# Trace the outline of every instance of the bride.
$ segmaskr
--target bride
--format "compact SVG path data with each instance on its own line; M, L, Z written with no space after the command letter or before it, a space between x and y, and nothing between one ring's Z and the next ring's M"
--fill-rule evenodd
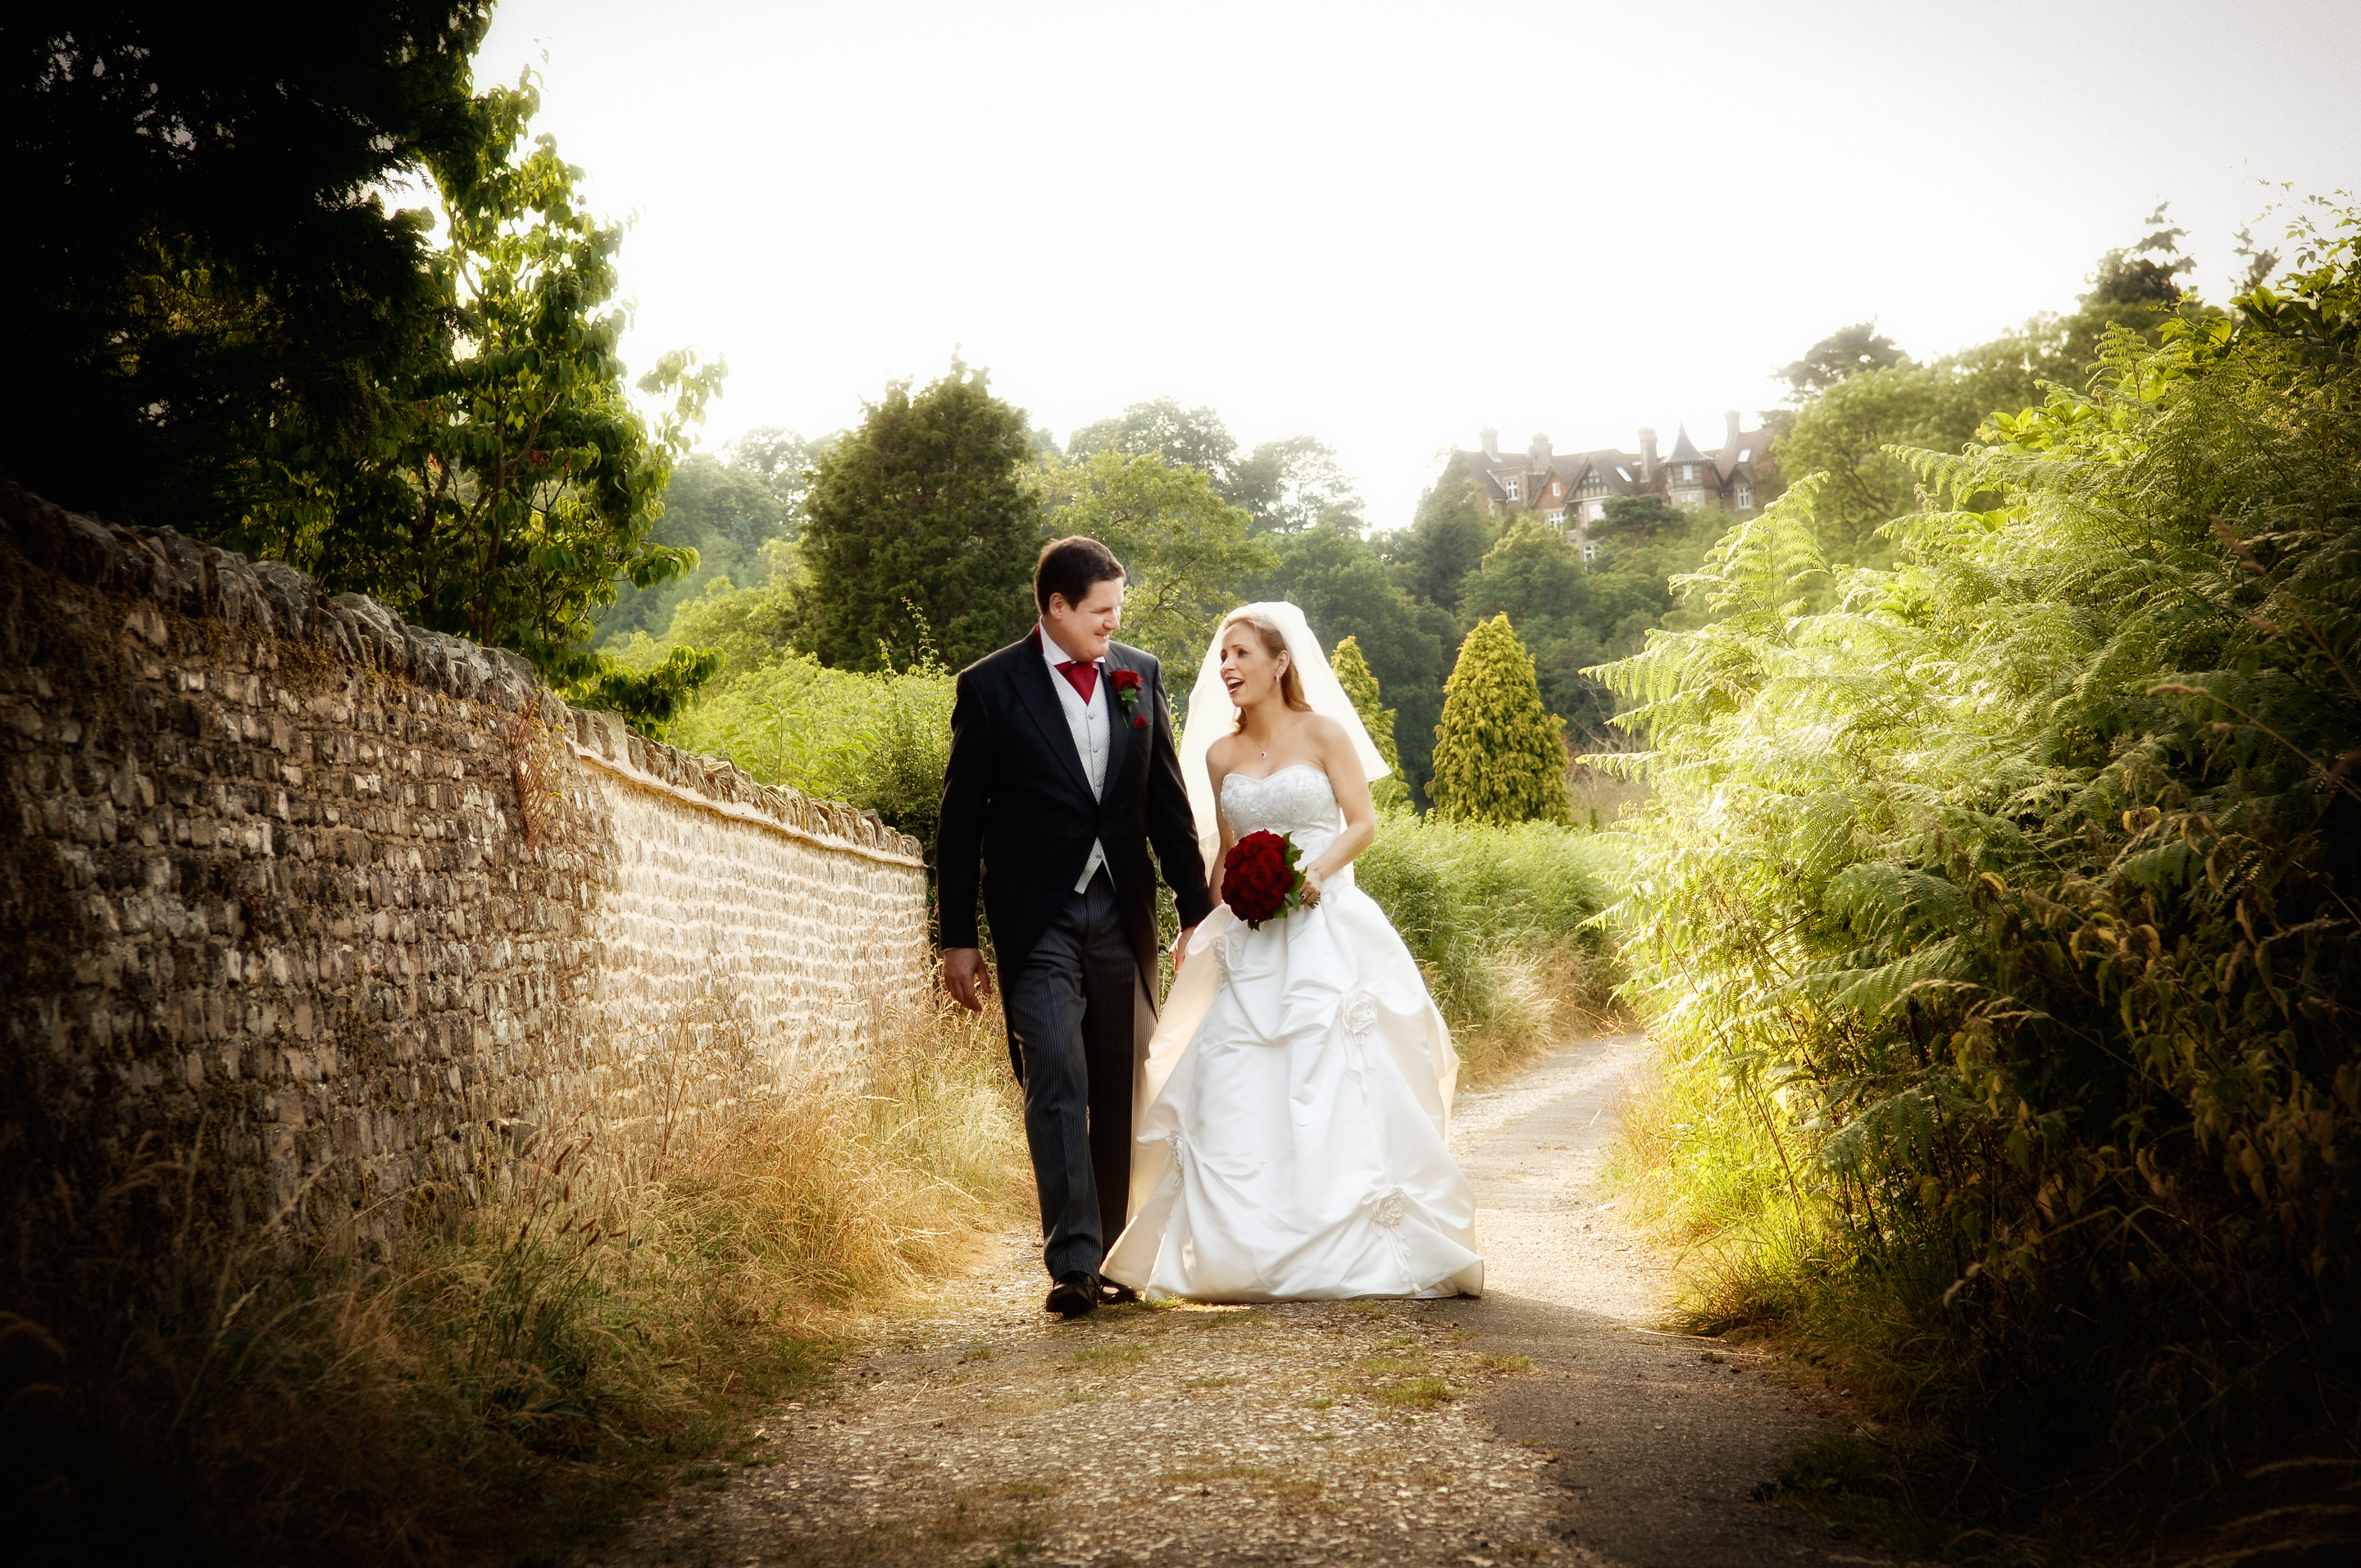
M1235 610L1221 626L1191 696L1180 757L1213 879L1214 911L1191 934L1139 1084L1128 1225L1104 1262L1103 1276L1146 1295L1212 1301L1479 1295L1484 1265L1473 1248L1473 1191L1445 1148L1457 1057L1413 959L1378 905L1352 883L1351 862L1376 835L1369 780L1388 771L1297 608L1264 602ZM1303 907L1251 929L1221 901L1222 860L1241 836L1265 829L1291 836L1302 854Z

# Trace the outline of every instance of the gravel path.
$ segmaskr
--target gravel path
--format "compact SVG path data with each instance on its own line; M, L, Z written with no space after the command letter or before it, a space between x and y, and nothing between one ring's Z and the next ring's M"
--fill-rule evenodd
M1312 1303L1241 1308L1125 1307L1069 1325L1043 1316L1037 1245L1012 1234L985 1269L933 1310L895 1324L895 1337L848 1363L837 1398L773 1411L750 1445L645 1516L589 1564L1060 1564L1063 1568L1182 1568L1195 1564L1724 1564L1883 1562L1820 1541L1799 1520L1746 1499L1822 1420L1769 1365L1737 1348L1657 1332L1664 1269L1593 1191L1612 1133L1621 1075L1639 1071L1642 1041L1634 1036L1568 1047L1497 1089L1463 1097L1453 1140L1476 1186L1489 1295L1484 1301Z

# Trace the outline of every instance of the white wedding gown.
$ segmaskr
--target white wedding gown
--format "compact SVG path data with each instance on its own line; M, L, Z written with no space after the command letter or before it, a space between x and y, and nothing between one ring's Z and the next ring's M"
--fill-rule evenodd
M1219 1302L1481 1294L1483 1263L1474 1249L1472 1190L1445 1146L1456 1055L1413 959L1377 904L1353 885L1348 872L1327 883L1320 905L1250 928L1222 905L1196 929L1153 1042L1138 1090L1129 1223L1105 1259L1104 1276L1151 1296ZM1220 808L1238 837L1262 828L1291 835L1307 862L1324 851L1340 828L1339 808L1324 771L1297 764L1258 780L1232 773L1224 783Z

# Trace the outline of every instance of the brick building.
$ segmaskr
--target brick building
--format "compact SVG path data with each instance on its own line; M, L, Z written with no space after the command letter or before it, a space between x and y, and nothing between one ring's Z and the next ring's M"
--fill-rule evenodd
M1492 515L1531 513L1568 535L1591 555L1590 526L1603 519L1605 500L1617 496L1656 495L1686 508L1713 507L1741 515L1752 514L1767 499L1775 484L1769 429L1742 430L1740 412L1725 413L1725 438L1719 451L1698 451L1683 426L1670 453L1660 456L1655 430L1642 426L1638 453L1607 449L1557 455L1548 437L1538 433L1523 454L1501 454L1496 429L1483 430L1481 449L1456 453L1456 462L1477 480Z

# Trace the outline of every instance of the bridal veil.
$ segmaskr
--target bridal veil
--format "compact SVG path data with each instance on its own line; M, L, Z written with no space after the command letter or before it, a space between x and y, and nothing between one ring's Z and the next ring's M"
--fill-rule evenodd
M1236 728L1236 711L1220 677L1221 629L1239 615L1257 615L1274 623L1281 632L1312 711L1345 725L1367 779L1372 784L1390 772L1299 607L1283 600L1245 604L1224 616L1209 646L1188 701L1180 749L1180 761L1202 852L1210 872L1219 843L1217 804L1213 798L1206 760L1213 742Z

